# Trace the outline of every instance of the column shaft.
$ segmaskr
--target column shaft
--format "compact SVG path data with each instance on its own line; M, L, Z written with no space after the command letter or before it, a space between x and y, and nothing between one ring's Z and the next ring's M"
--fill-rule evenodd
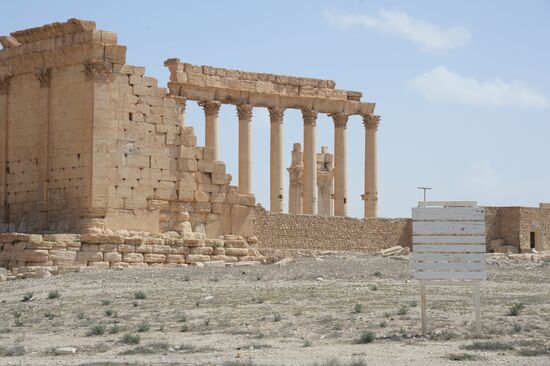
M335 127L334 134L334 216L347 216L347 152L346 129L348 119L347 115L340 113L332 114Z
M220 102L212 101L203 101L198 104L203 107L205 114L205 147L213 148L214 152L214 160L219 160L219 151L218 128L218 121L219 109L221 105Z
M316 144L316 124L317 112L310 110L303 110L304 126L304 151L303 155L304 159L303 190L303 214L317 214L317 179Z
M240 193L252 194L252 161L251 157L252 153L251 148L251 132L252 110L252 105L242 104L237 106L238 117L239 121L239 132L238 165L238 189Z
M283 132L282 127L284 110L277 107L269 107L270 119L270 210L273 212L282 212L283 210L284 173L283 158Z
M379 124L380 117L375 115L364 115L365 135L365 192L363 196L364 204L364 212L365 218L374 217L378 217L378 203L377 180L377 151L376 134Z

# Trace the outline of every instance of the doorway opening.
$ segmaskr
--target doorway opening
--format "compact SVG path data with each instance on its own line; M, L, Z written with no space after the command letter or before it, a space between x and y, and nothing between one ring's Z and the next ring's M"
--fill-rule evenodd
M542 238L541 231L539 230L533 230L535 231L530 231L530 248L538 251L542 251Z

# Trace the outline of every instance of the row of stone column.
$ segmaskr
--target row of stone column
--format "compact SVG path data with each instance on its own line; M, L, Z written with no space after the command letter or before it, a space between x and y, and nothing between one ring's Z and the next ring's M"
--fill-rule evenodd
M317 177L316 146L316 130L317 112L313 110L302 110L304 125L303 148L303 214L317 214ZM282 128L284 109L277 107L269 107L270 123L270 208L271 212L283 212L283 184L284 180L283 149L283 132ZM347 148L346 129L349 116L343 113L334 113L330 115L333 119L335 129L334 134L334 212L335 216L347 216ZM365 127L365 192L362 196L364 203L364 213L366 217L377 217L377 163L376 132L378 128L380 117L372 114L363 115L363 123ZM252 158L251 127L253 106L246 104L240 104L236 106L239 123L238 188L240 193L252 193ZM219 160L218 118L221 103L216 101L202 101L198 104L204 109L205 117L205 146L214 149L215 160ZM180 110L183 114L185 108L185 101L179 101Z

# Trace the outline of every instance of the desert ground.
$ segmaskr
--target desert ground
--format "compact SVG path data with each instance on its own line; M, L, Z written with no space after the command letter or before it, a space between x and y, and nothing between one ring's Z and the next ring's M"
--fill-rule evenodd
M112 270L88 270L38 279L15 280L0 283L0 365L325 365L329 366L392 365L550 365L550 262L512 261L503 256L488 258L489 280L481 284L482 335L474 336L473 329L472 289L468 287L429 287L428 295L429 337L422 338L418 282L410 279L409 261L405 258L386 258L364 254L342 252L295 258L287 263L247 267L206 268L182 267Z

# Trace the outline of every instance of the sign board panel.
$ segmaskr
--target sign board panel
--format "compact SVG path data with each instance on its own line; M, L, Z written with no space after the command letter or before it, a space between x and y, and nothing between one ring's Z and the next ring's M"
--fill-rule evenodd
M422 328L424 337L427 333L426 306L426 284L448 283L453 284L475 284L474 298L476 327L477 334L481 331L480 301L479 281L487 280L486 263L485 216L484 208L477 206L476 202L465 201L455 202L424 201L419 203L418 207L412 209L413 232L412 259L412 276L421 281Z

